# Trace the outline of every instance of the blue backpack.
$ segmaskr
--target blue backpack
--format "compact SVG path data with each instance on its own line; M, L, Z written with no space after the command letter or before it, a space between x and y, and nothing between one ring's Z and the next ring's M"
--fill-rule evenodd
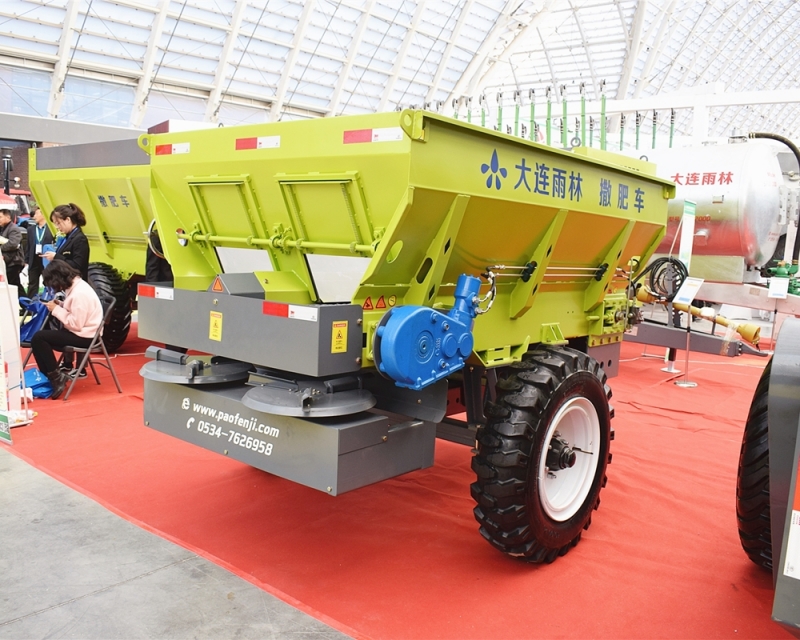
M19 303L25 310L20 329L20 341L23 343L29 343L36 332L42 329L49 315L49 311L44 303L45 299L49 300L53 295L48 296L48 290L40 296L35 296L32 299L24 297L19 299Z

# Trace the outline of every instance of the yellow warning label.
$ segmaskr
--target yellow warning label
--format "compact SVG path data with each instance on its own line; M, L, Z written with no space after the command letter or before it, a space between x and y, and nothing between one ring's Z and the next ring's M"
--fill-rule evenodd
M222 341L222 330L223 314L219 312L211 311L210 314L209 340Z
M343 353L347 351L347 343L348 321L338 321L332 323L332 332L331 353Z

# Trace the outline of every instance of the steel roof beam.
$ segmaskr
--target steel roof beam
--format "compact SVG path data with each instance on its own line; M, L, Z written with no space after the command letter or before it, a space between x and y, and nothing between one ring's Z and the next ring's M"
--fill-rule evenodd
M443 75L447 68L447 65L451 58L453 49L463 27L471 11L474 0L466 0L456 24L452 32L433 80L432 85L426 97L426 101L432 101L438 88Z
M77 18L80 0L68 0L58 51L58 59L54 67L48 104L48 115L52 118L57 118L65 96L65 83L69 62L72 36Z
M592 58L587 48L586 54L590 75L592 79L592 83L595 96L599 95L600 89L599 79L595 71L595 70ZM575 20L581 40L584 45L588 44L588 40L585 33L583 26L572 0L568 3L573 11L573 19Z
M701 94L664 94L636 99L616 100L606 100L606 111L612 113L659 110L664 109L687 109L699 106L711 107L778 104L785 103L800 103L800 89L788 89L784 90L733 92L716 92ZM593 101L586 104L587 112L600 113L600 101Z
M709 42L717 40L717 33L724 23L731 7L723 11L712 26L713 30L706 38ZM700 46L694 54L691 61L686 67L687 70L692 68L696 69L697 62L703 50ZM649 84L644 74L633 96L635 98L639 97L646 84ZM667 70L662 77L657 89L660 92L669 76L669 71ZM687 72L684 73L678 83L679 86L683 86ZM670 63L670 68L676 63L674 58ZM652 68L652 63L647 72L648 76Z
M415 12L397 56L381 98L377 111L380 112L385 111L388 103L401 72L409 49L410 49L425 7L425 3L421 1L417 5Z
M675 8L677 4L677 0L672 1L659 20L654 20L654 24L657 22L659 26L652 45L650 49L633 95L634 98L638 98L641 94L645 87L649 85L649 77L656 62L664 53L665 47L672 41L676 30L681 25L690 5L685 5L683 12L672 22L672 26L667 30L672 16L675 16Z
M492 29L487 33L461 77L448 95L446 102L450 102L454 98L459 98L463 96L471 96L480 80L489 56L503 33L515 20L513 14L517 5L516 0L507 0Z
M550 14L556 0L546 0L539 11L529 16L528 22L522 26L510 42L503 50L497 60L486 69L486 65L490 62L490 55L497 43L513 23L521 23L515 13L520 4L509 0L506 4L492 31L487 35L477 53L452 91L448 99L465 95L472 96L477 86L486 86L501 66L496 62L501 61L510 63L510 59L525 42L526 36L535 33L539 36L543 44L545 55L549 55L539 29L539 24ZM552 75L553 68L548 57Z
M699 49L692 59L691 63L685 67L677 86L679 90L684 84L690 73L694 73L698 78L702 78L708 69L714 61L716 56L709 57L704 66L698 72L697 62L700 56ZM745 9L734 24L732 31L738 30L740 25L747 15L747 11ZM728 16L728 12L732 10L735 5L732 5L723 11L720 20L720 27L724 23ZM744 46L744 39L738 44L737 53ZM730 32L724 34L723 39L727 41ZM699 20L692 29L692 34L694 34L696 28ZM724 55L722 51L717 50L717 55ZM709 7L705 6L703 13ZM726 58L731 59L730 54Z
M219 111L223 96L223 83L225 83L227 66L231 64L231 60L240 31L245 9L248 5L247 0L237 0L233 13L229 29L215 73L213 84L213 88L210 93L207 102L204 120L208 122L217 122ZM231 74L231 81L236 71L238 64L233 67ZM253 36L259 25L255 24L253 28Z
M637 4L629 31L626 38L627 44L624 56L621 77L617 88L616 99L623 99L627 94L635 65L642 47L642 31L647 8L647 0L640 0ZM622 15L620 15L620 20L624 23Z
M371 16L375 0L367 0L359 23L350 45L347 57L342 70L336 83L327 114L329 116L337 115L336 112L339 106L343 89L350 76L356 55L363 40L367 25Z
M275 97L270 112L270 118L272 122L278 120L284 107L284 102L292 72L301 49L300 46L304 38L311 17L316 6L316 0L305 0L303 9L300 15L291 48L285 64L281 73L281 78L276 89Z
M156 57L159 50L159 42L163 33L164 25L167 17L170 0L160 0L158 11L154 16L154 20L143 63L142 74L138 81L132 109L130 122L131 126L137 128L141 125L146 109L147 100L152 86L154 69Z
M539 37L542 44L543 50L545 57L550 73L553 91L557 90L558 83L555 72L554 66L551 59L550 54L540 30L537 28L537 33Z

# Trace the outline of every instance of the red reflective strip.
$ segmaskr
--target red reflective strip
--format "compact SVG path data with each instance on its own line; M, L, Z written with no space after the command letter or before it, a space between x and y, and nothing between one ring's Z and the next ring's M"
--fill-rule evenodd
M256 149L258 140L255 136L252 138L236 139L235 149L238 150L252 149Z
M156 145L155 154L158 155L172 155L172 144L163 144L161 145Z
M289 312L289 306L288 304L265 301L263 303L262 310L263 314L268 315L284 317L288 318Z
M139 296L155 298L155 286L152 285L140 284L138 290Z
M343 144L371 142L372 140L372 129L364 129L358 130L344 131Z

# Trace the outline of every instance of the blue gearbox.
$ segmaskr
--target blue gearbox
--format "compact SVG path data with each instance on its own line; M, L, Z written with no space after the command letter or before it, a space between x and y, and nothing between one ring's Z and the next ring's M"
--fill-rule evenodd
M446 314L429 307L411 305L395 307L386 314L376 332L375 352L376 364L382 373L395 381L398 386L418 390L428 386L462 368L473 347L472 325L477 313L480 279L473 276L461 275L456 286L454 307Z

